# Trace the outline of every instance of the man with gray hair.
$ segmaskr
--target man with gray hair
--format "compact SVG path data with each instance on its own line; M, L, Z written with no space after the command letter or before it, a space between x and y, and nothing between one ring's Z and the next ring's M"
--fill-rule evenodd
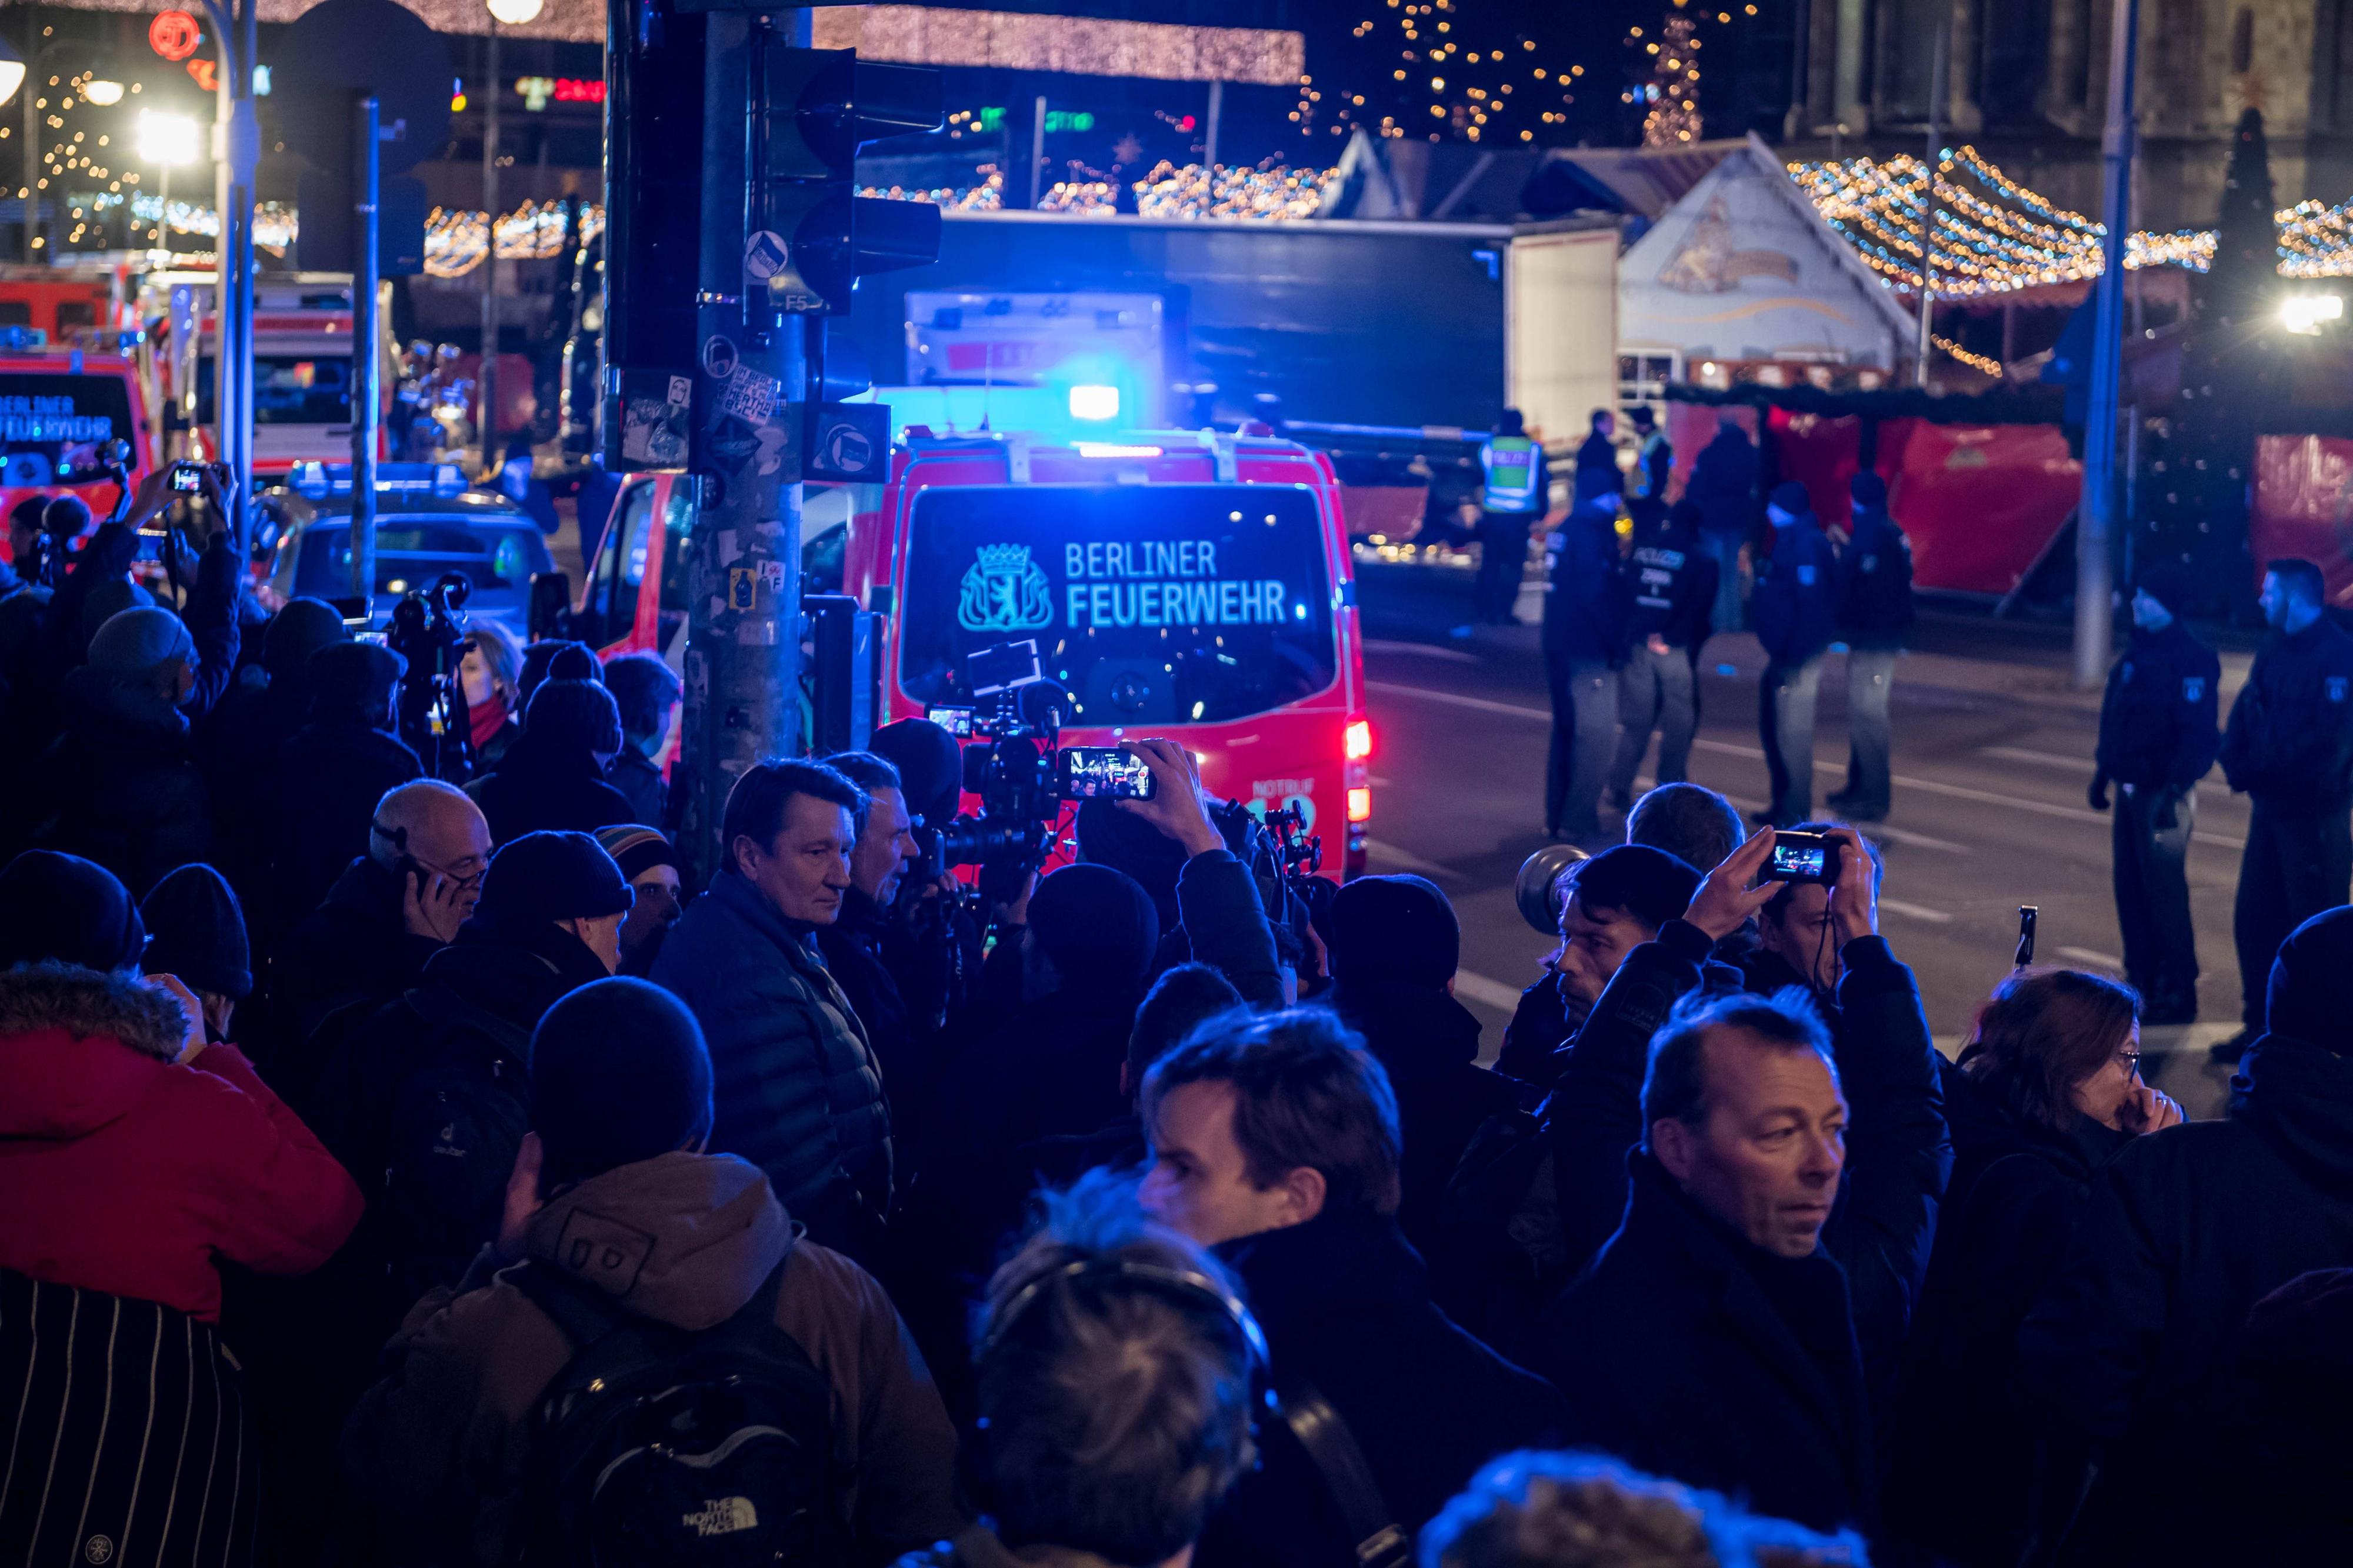
M1842 1270L1820 1247L1845 1169L1848 1107L1826 1029L1809 994L1794 988L1774 995L1686 996L1652 1038L1641 1100L1645 1133L1630 1162L1633 1187L1620 1225L1592 1265L1546 1313L1530 1361L1574 1397L1570 1440L1689 1484L1744 1497L1757 1510L1825 1531L1869 1522L1872 1488L1864 1376Z
M1018 1563L1116 1564L1152 1568L1187 1562L1213 1508L1252 1462L1250 1385L1266 1347L1230 1274L1197 1245L1145 1219L1124 1182L1097 1171L1063 1194L1045 1195L1045 1224L993 1278L974 1344L979 1419L973 1466L993 1528L976 1523L952 1542L902 1560L900 1568L1012 1568Z

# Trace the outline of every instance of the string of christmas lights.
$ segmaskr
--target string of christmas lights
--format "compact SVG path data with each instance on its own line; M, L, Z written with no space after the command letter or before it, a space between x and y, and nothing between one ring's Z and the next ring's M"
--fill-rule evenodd
M1932 344L1957 362L1996 379L2003 376L2003 366L2000 361L1990 356L1977 353L1945 337L1931 333Z
M1197 163L1179 167L1165 160L1132 186L1138 216L1157 218L1287 220L1311 219L1321 208L1327 187L1338 178L1337 167L1314 170L1219 164L1206 170ZM898 187L867 187L863 195L933 201L947 211L996 211L1003 205L1003 175L992 170L982 184L972 187L922 191ZM1118 210L1116 189L1106 180L1057 182L1040 193L1039 210L1081 216L1106 216Z

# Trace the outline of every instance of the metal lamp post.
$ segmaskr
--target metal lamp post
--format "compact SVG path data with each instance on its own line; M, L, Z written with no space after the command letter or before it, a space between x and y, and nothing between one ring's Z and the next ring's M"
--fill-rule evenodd
M500 273L495 228L500 208L498 152L501 126L501 25L522 26L537 18L543 8L543 0L486 0L491 20L487 51L482 177L486 226L485 280L480 316L482 344L478 379L481 463L485 471L495 468L502 454L497 450L497 374Z

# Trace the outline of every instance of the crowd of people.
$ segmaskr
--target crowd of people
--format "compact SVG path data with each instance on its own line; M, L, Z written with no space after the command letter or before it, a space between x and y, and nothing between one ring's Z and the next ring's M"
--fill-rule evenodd
M959 748L923 720L885 725L863 752L759 763L733 781L706 886L670 838L659 765L680 687L660 665L478 630L464 678L481 777L428 779L394 723L400 660L305 599L258 621L215 541L178 610L129 595L118 524L0 602L0 700L23 740L0 880L0 1385L18 1390L0 1471L0 1561L287 1568L728 1563L1154 1568L1996 1565L2334 1561L2352 1536L2353 1067L2341 1028L2353 908L2323 912L2284 938L2227 1121L2191 1125L2138 1075L2139 995L2096 974L2024 968L1995 985L1956 1061L1938 1056L1911 973L1879 929L1880 858L1857 827L1820 821L1836 862L1821 880L1768 875L1776 837L1698 784L1665 783L1630 805L1625 841L1572 863L1551 889L1558 942L1486 1067L1480 1022L1454 998L1461 932L1446 893L1413 876L1320 883L1271 871L1255 820L1208 797L1183 745L1132 741L1155 793L1074 813L1070 858L988 905L942 869L936 829L957 808Z

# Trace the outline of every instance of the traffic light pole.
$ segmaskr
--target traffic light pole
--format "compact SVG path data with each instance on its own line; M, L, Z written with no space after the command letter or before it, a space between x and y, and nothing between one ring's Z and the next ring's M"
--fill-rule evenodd
M2074 630L2075 685L2088 689L2102 685L2111 651L2113 591L2110 542L2116 531L2122 492L2116 464L2126 240L2129 226L2138 0L2116 0L2114 9L2109 65L2107 116L2104 142L2104 268L2096 284L2094 337L2084 431L2083 490L2077 518L2078 563Z
M484 289L480 310L481 349L477 378L480 414L481 468L495 472L504 453L496 447L497 406L497 340L499 332L499 261L496 250L495 226L499 213L499 145L501 132L501 59L499 25L494 15L490 19L485 79L485 125L482 159L482 184L486 222Z
M701 497L687 550L689 622L681 760L689 769L677 839L692 879L704 885L726 862L718 830L728 792L744 772L764 760L797 753L801 736L799 559L807 322L822 326L823 316L778 311L765 283L776 268L763 246L770 237L767 93L771 52L810 42L810 12L801 8L768 16L720 10L707 16L701 245L690 463Z
M349 525L353 593L373 625L375 577L375 459L381 408L378 388L377 338L380 136L379 99L370 94L354 100L353 116L353 273L352 502Z

